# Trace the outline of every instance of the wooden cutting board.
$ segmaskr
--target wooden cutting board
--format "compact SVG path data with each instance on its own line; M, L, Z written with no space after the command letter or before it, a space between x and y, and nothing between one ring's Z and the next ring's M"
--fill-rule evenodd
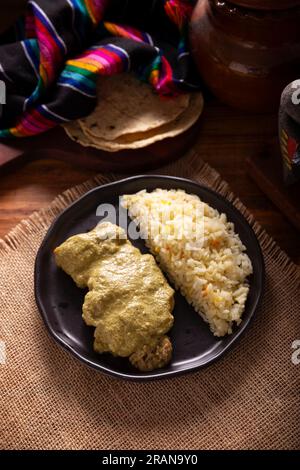
M91 147L84 147L71 140L66 134L62 128L58 127L40 135L26 138L10 139L2 139L0 142L0 172L11 170L17 166L22 164L29 160L48 159L56 159L72 163L76 166L80 166L89 169L106 172L112 171L123 173L133 171L144 171L154 169L178 158L184 154L193 144L198 134L201 123L201 117L190 129L175 137L168 138L150 145L144 148L133 150L124 150L117 152L108 152L95 149Z

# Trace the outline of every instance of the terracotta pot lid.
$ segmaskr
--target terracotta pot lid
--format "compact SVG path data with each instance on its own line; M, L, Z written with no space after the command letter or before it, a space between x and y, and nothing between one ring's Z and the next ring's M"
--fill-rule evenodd
M229 2L236 5L245 7L253 9L272 10L286 9L297 6L300 6L300 0L229 0Z

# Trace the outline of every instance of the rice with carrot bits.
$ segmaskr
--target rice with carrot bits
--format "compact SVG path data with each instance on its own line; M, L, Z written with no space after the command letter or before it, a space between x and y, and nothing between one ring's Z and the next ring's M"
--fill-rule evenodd
M163 270L175 286L208 324L214 335L219 337L232 333L233 323L240 324L249 290L249 286L247 278L252 272L252 264L238 235L234 230L234 223L228 222L226 216L202 201L198 196L189 194L182 190L169 190L157 189L152 192L143 190L135 194L122 196L121 203L127 209L130 216L139 227L141 236Z

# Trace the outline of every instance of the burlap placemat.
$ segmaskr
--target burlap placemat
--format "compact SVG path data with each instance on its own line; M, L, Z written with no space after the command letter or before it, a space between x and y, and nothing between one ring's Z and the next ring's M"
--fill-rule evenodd
M149 383L135 383L119 381L91 370L79 362L61 348L48 336L35 304L33 288L33 272L36 253L50 223L58 213L87 190L115 176L99 176L92 181L69 190L55 200L47 209L35 214L17 226L0 244L0 303L1 313L0 338L6 345L6 364L0 365L0 387L1 399L0 422L0 447L7 449L171 449L252 449L265 448L296 449L300 443L300 417L299 380L300 366L292 363L292 342L300 337L300 301L298 269L254 221L239 200L235 199L217 173L192 154L159 172L190 177L217 190L229 199L243 212L254 227L263 249L266 265L266 285L264 298L256 317L242 340L218 362L196 373L168 380Z

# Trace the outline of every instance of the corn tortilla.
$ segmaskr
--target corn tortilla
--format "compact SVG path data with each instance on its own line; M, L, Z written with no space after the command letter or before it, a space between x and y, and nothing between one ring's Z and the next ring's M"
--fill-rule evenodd
M114 141L119 137L132 133L145 132L173 121L189 106L190 94L184 94L180 95L175 98L162 98L155 92L149 84L141 82L131 74L126 74L117 75L110 77L100 77L97 83L97 89L98 103L94 111L88 116L79 120L79 122L84 132L88 131L89 134L96 138Z

